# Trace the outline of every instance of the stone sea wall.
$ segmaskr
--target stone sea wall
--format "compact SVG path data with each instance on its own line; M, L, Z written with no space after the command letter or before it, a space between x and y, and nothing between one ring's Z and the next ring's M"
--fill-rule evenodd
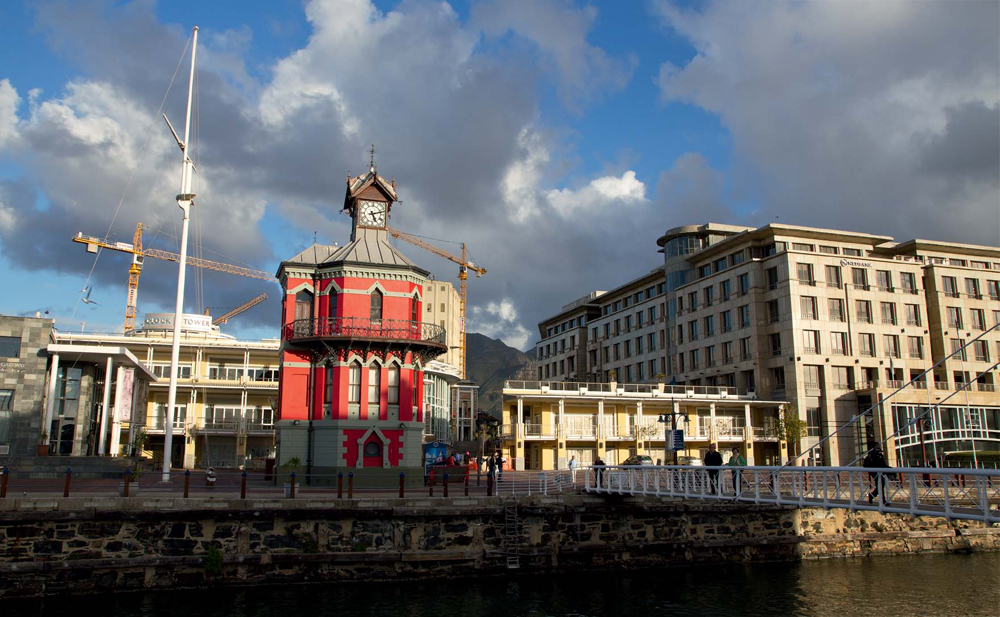
M410 579L503 572L515 556L521 571L677 565L701 563L769 561L880 554L1000 550L1000 528L969 522L839 510L804 510L755 505L683 503L641 499L608 499L579 495L519 498L514 519L513 503L484 498L344 500L258 500L103 498L0 501L0 598L147 589L315 581Z

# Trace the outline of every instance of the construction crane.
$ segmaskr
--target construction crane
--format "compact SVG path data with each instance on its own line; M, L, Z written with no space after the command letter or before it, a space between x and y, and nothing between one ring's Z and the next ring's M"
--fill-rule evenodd
M461 257L456 256L421 239L396 229L387 226L387 230L393 237L404 240L429 252L438 256L449 260L459 265L459 282L461 337L459 348L460 354L460 364L462 378L466 378L466 325L467 303L467 271L471 270L476 273L477 278L487 273L486 269L475 265L467 259L466 243L460 243L461 249Z
M157 249L142 249L142 232L144 225L138 222L132 244L121 242L109 242L96 237L86 236L80 232L71 240L86 245L87 252L96 253L102 248L132 254L132 263L129 270L129 283L126 304L124 329L126 333L134 331L139 280L145 258L150 257L161 260L179 262L180 255ZM274 281L275 277L272 273L251 268L207 260L188 256L187 265L261 280Z
M230 319L246 311L267 299L267 293L262 293L257 296L235 308L212 320L212 325L218 325L225 324ZM206 306L205 315L209 315L209 308Z

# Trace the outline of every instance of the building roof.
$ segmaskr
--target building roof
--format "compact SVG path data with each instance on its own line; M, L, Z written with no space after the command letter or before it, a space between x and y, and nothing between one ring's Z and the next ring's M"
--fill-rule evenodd
M374 170L373 166L369 171L354 178L348 178L348 196L352 196L356 195L369 185L376 184L394 201L398 200L394 185L394 181L388 182Z
M364 233L344 246L314 244L281 264L279 270L287 265L297 265L318 266L335 263L346 262L380 266L403 267L415 269L425 276L429 274L388 242L388 234L380 229L378 233Z
M145 364L140 362L125 346L87 345L54 343L47 346L48 355L59 354L64 357L63 362L78 361L98 363L106 362L110 358L113 364L133 368L140 372L147 380L156 381L156 377Z

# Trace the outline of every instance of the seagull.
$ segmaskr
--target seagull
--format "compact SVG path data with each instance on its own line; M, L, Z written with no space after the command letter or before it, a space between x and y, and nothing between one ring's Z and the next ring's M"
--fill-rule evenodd
M80 292L85 294L81 299L85 304L89 304L98 305L97 301L90 300L90 296L92 291L92 287L87 286Z

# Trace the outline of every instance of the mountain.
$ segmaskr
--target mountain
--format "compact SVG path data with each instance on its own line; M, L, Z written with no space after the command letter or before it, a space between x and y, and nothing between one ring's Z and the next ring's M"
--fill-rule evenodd
M479 404L482 409L501 419L502 391L506 379L535 379L534 364L530 356L500 341L478 333L468 333L466 338L468 379L479 385Z

